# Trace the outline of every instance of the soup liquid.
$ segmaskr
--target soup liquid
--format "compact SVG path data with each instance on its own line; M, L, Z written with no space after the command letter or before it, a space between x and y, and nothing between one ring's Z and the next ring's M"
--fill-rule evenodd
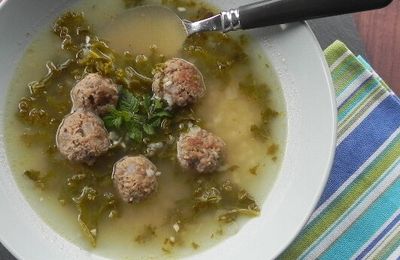
M133 53L139 53L149 55L150 51L149 46L156 45L160 53L170 57L178 55L179 50L183 44L186 38L186 33L185 28L179 17L172 11L166 8L151 6L144 6L131 9L116 17L102 32L103 38L110 39L110 46L117 51L122 52L127 50Z
M93 248L83 235L77 221L77 210L71 205L62 206L58 200L58 185L42 191L22 174L26 169L36 169L44 172L57 169L49 169L43 149L40 145L29 147L20 139L27 127L12 116L6 119L6 135L8 159L20 189L34 210L57 232L79 246L99 255L115 259L163 259L167 257L175 258L190 255L215 245L224 238L237 233L248 218L242 217L230 224L221 226L216 219L216 213L205 214L181 231L185 242L168 253L164 252L161 248L165 238L171 234L172 223L165 225L165 217L175 205L175 201L188 196L191 191L186 182L179 174L173 174L174 170L169 163L156 163L162 174L159 179L159 191L148 200L136 205L122 205L120 217L112 220L104 219L99 223L98 230L97 247ZM224 173L249 192L261 207L278 172L285 147L284 141L286 132L285 109L284 102L276 76L263 55L262 49L255 42L249 41L246 51L250 59L250 65L239 66L233 71L229 81L222 88L220 81L212 80L210 75L204 74L208 92L195 107L196 113L202 120L203 126L221 137L227 143L227 156L225 165L230 166L235 165L240 167L230 173ZM153 42L171 57L176 55L174 51L168 52L168 46L163 44L173 41L182 41L175 37L176 33L170 32L162 35L163 42L143 31L139 37L129 33L130 28L137 33L140 28L132 29L127 24L145 28L140 19L128 15L122 1L100 0L89 0L80 3L73 9L85 12L86 19L90 22L95 32L108 41L115 48L120 51L131 48L137 52L147 52L146 45ZM14 115L20 98L27 94L26 84L46 73L45 68L36 64L45 64L48 59L58 63L66 59L59 52L59 39L46 29L43 33L39 34L28 48L19 65L9 91L7 110L9 115ZM271 126L271 138L265 142L261 142L250 132L250 127L260 121L260 108L239 90L239 80L251 71L259 81L264 82L269 86L269 107L280 113ZM136 242L135 238L149 225L156 227L156 236L152 240L142 244ZM269 154L272 144L279 150L273 156ZM107 26L111 18L115 31ZM69 99L67 95L58 97L60 100Z

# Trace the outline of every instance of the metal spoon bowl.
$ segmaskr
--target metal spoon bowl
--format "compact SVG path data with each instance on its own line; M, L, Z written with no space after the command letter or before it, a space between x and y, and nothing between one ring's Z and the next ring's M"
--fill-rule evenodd
M188 36L197 33L207 31L219 31L224 32L233 31L241 29L249 29L304 20L357 12L380 8L390 4L393 0L377 0L371 1L349 0L269 0L265 0L238 7L238 8L222 12L212 17L203 20L192 22L185 20L183 22Z

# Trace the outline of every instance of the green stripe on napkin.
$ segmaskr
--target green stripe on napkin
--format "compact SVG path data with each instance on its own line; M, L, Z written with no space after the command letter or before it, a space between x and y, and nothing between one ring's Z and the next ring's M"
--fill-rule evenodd
M400 255L400 118L400 104L399 100L380 77L376 74L365 60L355 56L341 41L336 41L325 50L325 56L330 69L336 92L338 115L337 150L335 160L327 186L314 212L308 222L294 242L281 254L280 259L347 259L351 258L360 259L375 257L379 259Z

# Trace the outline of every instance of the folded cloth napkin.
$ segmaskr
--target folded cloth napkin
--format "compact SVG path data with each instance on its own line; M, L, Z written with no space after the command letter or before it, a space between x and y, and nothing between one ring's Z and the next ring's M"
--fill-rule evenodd
M336 90L338 114L338 124L336 154L332 170L326 187L323 194L307 224L289 247L281 255L279 259L400 259L400 100L361 57L356 57L343 43L336 41L324 51L331 73Z

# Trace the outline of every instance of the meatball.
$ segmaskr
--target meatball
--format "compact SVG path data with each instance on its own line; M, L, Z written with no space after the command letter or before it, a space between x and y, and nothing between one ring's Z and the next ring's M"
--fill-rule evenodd
M94 163L96 158L108 150L111 144L108 138L108 133L103 124L102 120L92 112L80 110L66 116L61 123L58 129L56 137L56 143L59 150L64 156L70 160L86 163L90 165Z
M158 185L156 176L160 174L157 170L156 166L144 156L140 155L138 156L126 156L114 164L112 177L114 185L122 200L128 203L135 203L143 200L149 196L153 192L157 189Z
M96 73L92 73L87 75L80 81L75 85L71 91L71 97L73 104L73 111L80 109L91 111L99 115L102 115L108 111L110 107L115 106L118 100L118 92L117 85L112 82L111 79L102 77L102 76Z
M155 73L152 88L155 96L165 100L170 106L174 106L174 105L182 107L196 102L199 98L203 96L205 92L205 86L202 74L200 72L194 65L182 59L175 58L165 62L161 68Z
M189 169L193 169L200 173L203 173L215 171L219 166L221 162L223 156L223 152L225 144L222 139L209 132L198 127L192 127L188 133L181 134L177 143L177 154L178 160L182 167Z

